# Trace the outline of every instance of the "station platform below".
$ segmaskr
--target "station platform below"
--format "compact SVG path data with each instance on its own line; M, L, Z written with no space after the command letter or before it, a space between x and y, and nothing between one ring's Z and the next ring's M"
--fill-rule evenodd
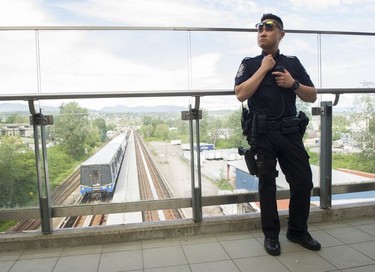
M139 224L65 230L56 230L51 234L45 235L38 233L4 234L0 235L0 272L36 271L40 272L77 271L161 271L165 272L172 271L213 271L217 272L246 271L288 272L305 271L320 271L371 272L375 271L375 202L368 203L346 204L328 210L312 209L310 217L309 230L312 236L321 242L323 248L319 251L310 251L288 241L285 237L287 214L280 211L280 218L283 226L280 236L281 256L269 256L263 248L263 235L260 229L259 215L227 216L204 218L202 222L196 223L190 220L180 220L150 224Z

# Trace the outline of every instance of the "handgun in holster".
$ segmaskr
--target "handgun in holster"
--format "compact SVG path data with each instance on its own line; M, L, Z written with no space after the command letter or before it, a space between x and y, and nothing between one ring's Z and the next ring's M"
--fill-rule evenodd
M252 175L256 175L257 173L256 158L256 154L250 149L252 148L246 148L240 147L238 148L238 152L240 155L244 155L246 164L250 174Z
M246 164L250 174L253 175L257 175L257 168L256 147L257 143L258 123L258 118L257 114L254 114L252 121L250 135L250 148L246 148L240 147L238 148L238 152L240 155L244 155Z

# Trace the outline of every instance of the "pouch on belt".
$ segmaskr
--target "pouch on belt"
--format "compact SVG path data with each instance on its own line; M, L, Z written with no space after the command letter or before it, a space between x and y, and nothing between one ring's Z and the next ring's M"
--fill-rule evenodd
M283 134L289 134L298 132L300 130L299 126L300 120L298 117L293 116L291 117L287 117L282 119L281 132Z

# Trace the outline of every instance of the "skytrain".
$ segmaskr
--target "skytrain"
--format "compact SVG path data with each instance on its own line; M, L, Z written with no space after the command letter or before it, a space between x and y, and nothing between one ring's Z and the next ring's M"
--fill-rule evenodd
M80 169L80 191L82 195L94 193L104 195L104 194L113 193L127 146L127 137L126 133L122 133L117 136L97 152L91 157L81 164Z

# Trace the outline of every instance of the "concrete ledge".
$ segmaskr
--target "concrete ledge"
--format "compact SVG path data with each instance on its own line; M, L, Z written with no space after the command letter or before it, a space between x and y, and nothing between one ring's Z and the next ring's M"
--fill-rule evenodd
M251 213L246 214L225 216L209 217L204 218L202 222L196 223L189 219L148 223L142 223L111 226L104 226L92 228L62 229L55 230L52 234L44 235L39 232L30 232L0 235L0 251L7 251L42 248L48 248L96 244L129 241L190 236L201 234L230 232L247 231L261 228L260 213ZM323 210L318 207L312 207L310 215L309 222L313 223L335 221L351 219L363 217L371 217L375 216L375 202L365 202L361 203L339 205L327 210ZM282 226L287 224L288 211L279 212Z

